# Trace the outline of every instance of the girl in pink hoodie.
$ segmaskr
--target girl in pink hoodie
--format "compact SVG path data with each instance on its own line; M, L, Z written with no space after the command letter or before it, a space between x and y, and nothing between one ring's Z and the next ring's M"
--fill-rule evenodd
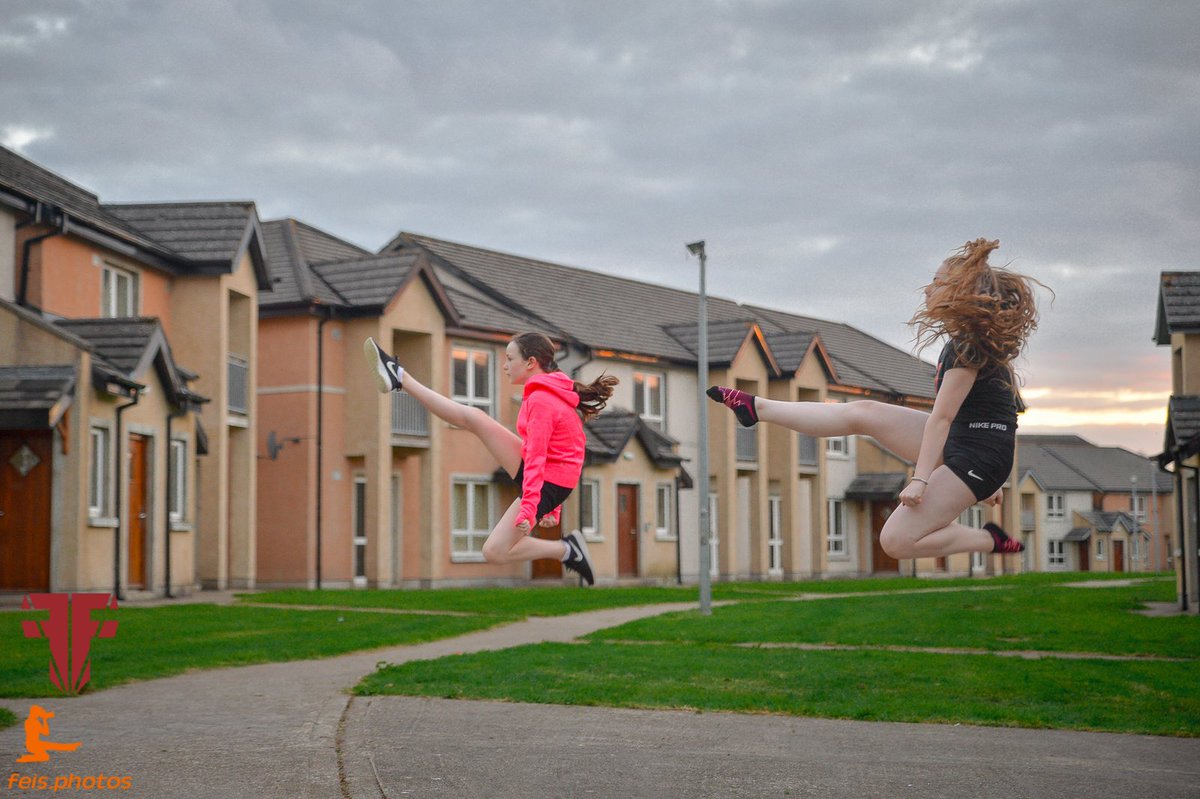
M501 517L483 545L482 553L488 562L502 563L549 558L560 559L566 567L580 574L589 585L594 584L594 574L583 536L574 531L558 542L529 536L534 524L549 528L558 525L562 505L579 480L585 454L584 420L604 409L618 379L605 375L589 384L577 383L557 367L554 344L541 333L524 333L513 338L507 345L503 370L513 384L524 387L516 435L481 409L460 404L419 383L369 337L364 344L364 352L383 393L406 390L430 412L454 426L472 431L521 487L521 494Z

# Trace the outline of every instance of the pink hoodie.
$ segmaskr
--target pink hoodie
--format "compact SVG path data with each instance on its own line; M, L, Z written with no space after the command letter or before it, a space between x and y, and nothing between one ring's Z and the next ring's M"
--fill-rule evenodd
M585 451L585 438L581 419L576 410L580 397L574 390L574 381L562 371L534 375L525 383L522 403L517 420L517 431L522 440L522 455L524 466L521 504L517 525L526 520L535 525L537 506L544 481L574 489L580 477Z

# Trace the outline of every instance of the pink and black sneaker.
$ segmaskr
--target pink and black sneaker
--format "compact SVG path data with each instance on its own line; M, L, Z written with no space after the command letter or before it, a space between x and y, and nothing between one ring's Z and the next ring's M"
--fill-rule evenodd
M1023 552L1025 548L1023 543L1007 535L1003 529L994 523L988 522L983 527L992 537L994 544L993 553L1012 554Z
M754 395L737 389L717 386L712 386L705 392L710 398L725 405L733 411L739 423L745 427L753 426L758 422Z

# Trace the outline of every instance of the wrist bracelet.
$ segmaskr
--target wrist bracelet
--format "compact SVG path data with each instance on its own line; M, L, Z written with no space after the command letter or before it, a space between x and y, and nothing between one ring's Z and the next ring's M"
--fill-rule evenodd
M919 482L927 486L929 485L928 481L922 478L914 476L910 480L910 482L913 481Z

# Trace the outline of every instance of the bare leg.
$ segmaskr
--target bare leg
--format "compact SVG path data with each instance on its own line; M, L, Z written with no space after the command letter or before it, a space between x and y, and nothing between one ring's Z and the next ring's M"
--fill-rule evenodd
M822 437L850 435L867 435L873 437L885 447L906 459L915 462L919 455L922 438L928 414L915 409L868 400L839 403L778 401L755 397L755 407L759 420L780 425L807 435Z
M429 411L447 423L470 431L481 441L506 472L515 476L521 460L522 441L519 437L479 408L464 405L444 396L420 383L409 371L404 372L403 389L416 399Z
M933 472L921 503L913 507L901 505L889 517L880 535L880 542L886 552L893 558L938 557L965 552L993 552L994 543L989 532L959 524L956 517L976 502L975 496L956 474L943 465Z
M489 535L483 546L484 557L489 562L499 564L523 561L529 561L543 558L561 560L566 550L566 546L563 542L532 537L518 530L515 523L520 507L520 498L512 503ZM404 386L407 388L407 377Z

